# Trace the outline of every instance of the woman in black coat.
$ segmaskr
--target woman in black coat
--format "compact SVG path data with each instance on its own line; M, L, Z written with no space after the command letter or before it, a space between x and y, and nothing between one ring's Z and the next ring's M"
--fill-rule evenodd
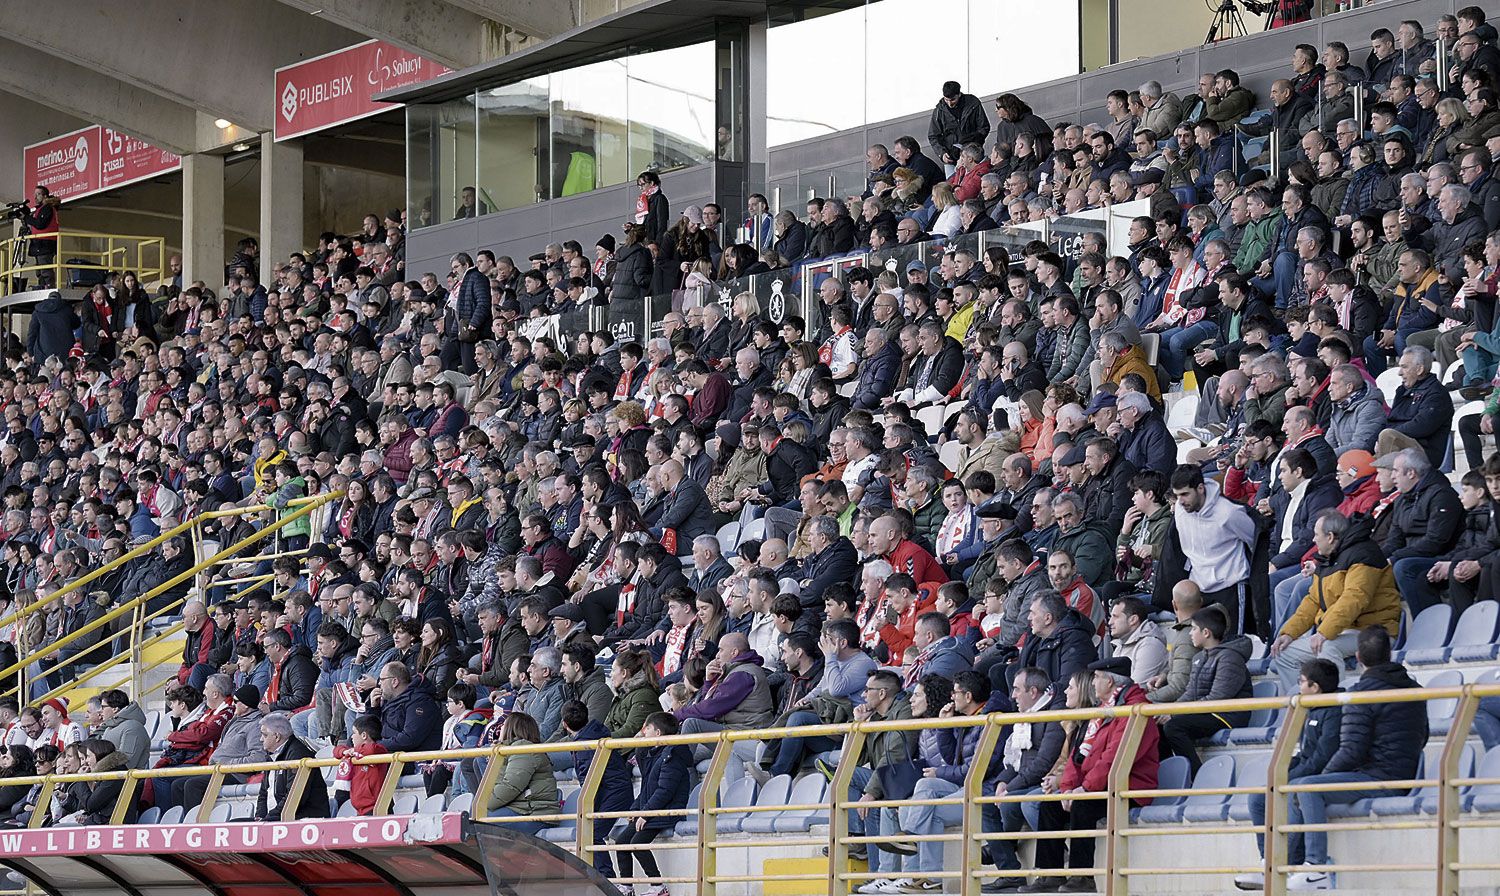
M114 358L115 347L121 328L122 314L119 307L104 286L100 284L95 286L81 304L79 311L81 323L81 341L84 351L91 354L99 354L110 359Z
M141 286L137 275L132 271L127 271L120 277L120 285L116 294L116 304L121 310L120 330L127 333L133 329L134 334L156 340L155 322L156 317L150 296Z
M0 754L0 818L11 818L15 813L15 809L25 801L31 790L31 785L23 784L3 785L3 779L25 777L37 774L32 751L28 745L12 745Z
M457 673L463 661L456 644L452 625L446 618L434 617L424 621L421 632L421 647L417 661L418 670L438 694L445 694L456 681Z
M615 269L610 289L610 301L642 300L651 286L654 264L650 251L642 244L645 237L643 227L633 224L626 224L624 243L614 256Z

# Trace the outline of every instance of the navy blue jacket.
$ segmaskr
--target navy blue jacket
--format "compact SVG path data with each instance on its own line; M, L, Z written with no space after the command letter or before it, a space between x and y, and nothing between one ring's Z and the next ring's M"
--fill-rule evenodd
M630 808L634 810L649 811L686 808L691 789L691 775L694 764L689 746L677 744L636 750L635 759L641 771L641 789ZM644 830L664 830L672 828L680 818L673 816L652 816L645 819Z
M864 360L859 369L856 391L850 403L854 409L872 410L880 407L880 400L892 394L892 388L900 371L902 356L898 346L888 341L880 353Z
M1360 771L1382 781L1415 778L1420 756L1429 734L1425 702L1416 702L1351 705L1345 706L1341 718L1338 749L1324 767L1323 773ZM1368 668L1350 691L1389 690L1420 687L1399 663L1389 662Z
M632 774L626 758L626 751L612 749L595 795L593 811L602 812L627 811L634 801ZM599 740L611 737L611 731L599 719L591 719L572 740L580 742ZM580 781L584 780L598 754L596 750L580 750L573 753L575 767Z
M433 694L432 686L419 675L402 694L381 704L369 713L381 721L380 743L390 752L437 750L441 748L443 718Z
M1290 779L1322 773L1328 762L1339 748L1342 706L1329 706L1309 710L1299 743L1298 751L1289 768L1288 775Z

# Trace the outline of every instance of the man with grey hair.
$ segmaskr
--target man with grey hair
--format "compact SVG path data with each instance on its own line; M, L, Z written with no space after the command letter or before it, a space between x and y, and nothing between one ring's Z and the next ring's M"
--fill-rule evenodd
M837 517L830 514L824 514L811 518L805 533L811 553L802 562L798 596L805 613L811 613L821 621L823 613L823 594L828 587L837 582L854 583L859 570L859 556L851 540L842 534Z
M1402 385L1398 387L1387 418L1388 427L1418 442L1425 452L1432 466L1441 465L1446 453L1454 411L1453 402L1438 376L1432 372L1433 355L1426 347L1409 345L1402 354L1399 363Z
M692 543L693 571L689 577L688 584L695 592L714 589L733 573L733 569L722 555L722 548L716 536L704 534L696 537Z
M998 173L988 172L980 177L980 194L978 198L983 202L985 214L996 221L1000 220L1003 209L1004 199L1004 180Z
M1324 437L1337 457L1350 450L1372 451L1381 430L1386 426L1386 411L1380 394L1364 380L1362 372L1352 364L1341 364L1330 372L1327 389L1331 403L1331 418Z
M1398 496L1392 508L1392 522L1382 546L1393 565L1396 583L1404 601L1414 616L1438 601L1438 596L1431 583L1442 580L1429 575L1439 558L1453 548L1462 533L1465 515L1460 499L1446 476L1438 470L1428 454L1419 448L1403 449L1396 457L1392 469Z
M1141 104L1145 110L1140 119L1139 127L1150 130L1159 135L1171 134L1182 119L1181 101L1174 93L1164 92L1160 83L1154 80L1149 80L1140 85L1138 92Z
M536 721L544 740L550 740L557 731L561 720L561 712L565 697L561 674L562 658L560 651L556 647L546 646L535 651L527 670L528 679L532 692L525 701L524 709Z
M1438 269L1453 283L1462 282L1465 278L1462 260L1463 249L1472 243L1483 242L1489 229L1481 210L1472 203L1473 195L1468 188L1459 184L1449 184L1441 189L1437 203L1441 218L1432 228L1432 252Z
M833 196L824 201L820 216L822 226L816 232L809 255L815 258L826 257L853 250L857 244L857 229L843 201Z
M267 771L259 787L253 821L277 821L329 817L328 790L322 784L318 775L304 789L296 806L286 805L293 784L299 771L294 767ZM308 745L294 736L288 716L284 713L272 713L260 721L261 744L271 762L291 762L315 757L315 753Z

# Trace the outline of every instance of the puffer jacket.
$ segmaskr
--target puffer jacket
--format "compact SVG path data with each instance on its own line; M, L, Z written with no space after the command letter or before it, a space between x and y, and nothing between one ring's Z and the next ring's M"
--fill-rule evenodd
M1031 667L1043 668L1051 681L1067 681L1074 672L1084 668L1098 657L1093 638L1096 626L1076 610L1070 608L1056 624L1051 634L1041 637L1029 633L1021 650L1019 661L1011 667L1016 670Z
M1252 685L1247 663L1252 651L1252 643L1247 636L1241 635L1225 641L1215 647L1200 652L1194 659L1187 687L1179 702L1210 701L1248 698L1252 696ZM1219 713L1232 728L1243 724L1248 720L1249 712Z
M1367 517L1355 516L1332 557L1318 556L1311 586L1292 616L1282 627L1280 634L1296 639L1314 628L1326 639L1332 639L1347 631L1359 630L1371 625L1381 625L1394 636L1398 629L1401 616L1401 601L1390 562L1381 548L1373 539L1373 522Z
M1444 474L1433 468L1424 476L1411 491L1398 497L1393 506L1393 524L1382 546L1391 563L1407 557L1436 557L1451 549L1457 541L1463 521L1463 509L1457 494Z
M1177 701L1185 691L1193 668L1193 660L1197 653L1197 648L1192 644L1190 631L1192 627L1187 623L1178 623L1164 630L1168 650L1167 681L1161 687L1152 689L1148 696L1150 702L1164 703Z
M560 805L559 793L550 760L545 753L506 754L498 759L502 765L488 800L488 811L492 813L501 808L507 808L522 816L557 813ZM522 739L504 742L506 746L529 746L530 742Z
M1324 768L1324 773L1359 771L1381 780L1397 780L1415 777L1420 756L1429 736L1426 705L1420 701L1399 703L1349 704L1343 708L1338 749ZM1350 692L1420 688L1400 663L1388 662L1367 668Z

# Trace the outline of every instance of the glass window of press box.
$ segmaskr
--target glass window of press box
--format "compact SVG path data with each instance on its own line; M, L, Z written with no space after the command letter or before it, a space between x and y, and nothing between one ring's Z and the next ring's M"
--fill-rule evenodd
M420 226L514 208L633 181L640 170L670 171L711 162L716 139L714 43L703 43L590 64L494 88L441 104L413 105L407 108L409 206Z
M593 63L482 91L460 100L407 107L409 211L417 227L519 207L631 182L641 170L671 171L711 162L718 146L726 159L734 143L725 127L740 116L716 108L715 97L735 92L720 79L743 76L708 42ZM765 81L768 146L773 149L931 110L944 80L959 80L965 91L986 96L1079 72L1079 4L1039 4L1029 0L872 0L862 3L801 4L772 14L767 23ZM773 158L774 186L827 188L830 174L863 184L863 165L793 171L778 170ZM912 69L909 48L940 48L942 53L922 53L926 65ZM914 136L926 144L925 121Z

